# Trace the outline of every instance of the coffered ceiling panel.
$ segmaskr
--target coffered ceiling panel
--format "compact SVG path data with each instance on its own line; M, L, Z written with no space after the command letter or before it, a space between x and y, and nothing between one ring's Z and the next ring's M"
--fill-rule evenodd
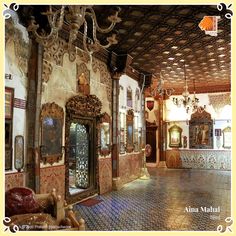
M152 74L158 78L161 70L164 79L166 88L174 88L178 94L182 89L184 84L183 63L185 59L187 80L190 90L193 90L193 79L195 79L197 92L203 92L226 91L230 90L231 78L230 67L231 69L231 20L225 17L226 11L219 11L216 6L203 5L199 6L195 5L177 5L171 6L159 5L136 5L126 6L122 5L120 15L122 22L116 25L116 29L119 33L117 45L113 45L109 50L119 54L129 54L133 58L131 66L136 70L148 74ZM201 31L198 25L204 16L220 16L218 23L218 32L217 36L212 36L205 34L205 31ZM99 19L106 19L106 13L111 6L94 6L95 11L99 14Z
M164 79L164 84L165 88L174 88L176 94L182 92L184 83L183 65L185 60L187 80L190 92L193 92L193 78L196 82L196 89L197 93L204 92L212 92L229 91L231 84L231 20L226 17L226 13L232 13L230 10L226 10L226 6L222 6L223 11L218 11L217 6L203 5L128 5L115 6L114 5L93 5L99 26L107 27L110 24L107 18L115 7L121 7L119 17L123 20L115 26L115 31L118 32L118 44L111 46L108 50L118 55L128 54L133 58L130 66L132 70L141 73L159 78L161 73ZM199 24L204 16L219 16L217 36L212 36L207 34L199 28ZM34 6L34 14L36 14L36 21L40 20L37 16L38 11L38 17L43 10L43 6ZM102 44L106 44L106 36L98 33L97 37ZM24 8L22 8L22 15L28 16L30 14L24 12ZM83 33L83 27L79 30ZM54 6L55 9L61 6ZM46 25L43 21L41 25Z

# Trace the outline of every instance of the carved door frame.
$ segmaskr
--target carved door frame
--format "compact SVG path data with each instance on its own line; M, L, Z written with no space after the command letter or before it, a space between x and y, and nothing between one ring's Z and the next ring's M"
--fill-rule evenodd
M99 121L101 113L101 107L102 105L99 99L94 95L88 95L84 96L77 96L70 98L66 104L66 114L65 137L65 168L66 166L65 175L65 193L66 199L68 203L74 203L93 195L98 193L98 143ZM91 166L89 167L91 176L89 176L90 180L90 187L83 192L74 194L70 194L69 189L69 151L70 142L69 138L70 132L70 125L74 122L81 123L85 123L89 125L91 129L91 133L90 142L93 146L89 151L90 155Z

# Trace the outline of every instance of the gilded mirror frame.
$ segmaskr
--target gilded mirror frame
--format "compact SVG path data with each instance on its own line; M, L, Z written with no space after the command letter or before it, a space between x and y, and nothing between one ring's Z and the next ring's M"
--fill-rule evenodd
M231 147L231 127L229 126L227 127L222 130L223 136L223 148L230 149Z
M182 128L181 128L175 124L176 125L174 125L168 129L169 135L169 147L176 148L181 148L182 146Z
M213 121L210 114L204 110L201 112L197 111L191 115L191 119L189 122L189 148L192 149L213 149Z

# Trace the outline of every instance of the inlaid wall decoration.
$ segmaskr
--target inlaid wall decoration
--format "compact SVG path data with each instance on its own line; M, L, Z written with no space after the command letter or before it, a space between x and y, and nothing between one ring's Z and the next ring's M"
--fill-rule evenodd
M231 127L229 126L225 128L224 128L222 132L223 134L223 148L227 148L230 149L231 147Z
M106 112L101 115L100 124L100 134L99 141L100 151L100 155L105 156L109 155L111 151L110 139L111 135L111 127L110 129L111 123L111 119L109 115Z
M128 87L127 90L127 107L132 108L133 104L132 97L132 91L131 87Z
M169 147L178 148L182 147L182 128L178 127L180 126L174 125L171 127L170 127L168 131L169 131Z
M119 112L119 150L120 154L124 154L125 152L125 129L126 117L125 113L121 112Z
M15 169L19 171L20 172L24 165L24 137L22 135L19 135L15 136L15 145L14 152L15 150L14 163Z
M191 119L189 122L189 144L190 148L201 149L213 149L213 121L210 114L204 110L205 111L199 112L197 111L191 115Z
M120 108L125 108L125 97L124 94L125 96L124 91L124 87L120 85L119 88L119 104Z
M134 142L133 144L134 140L133 141L134 134L134 115L133 110L129 110L127 111L126 120L126 151L128 152L132 152L134 149Z
M138 88L136 88L135 93L135 102L134 100L135 104L135 107L134 108L135 112L138 112L140 104L140 93Z
M55 103L45 103L47 104L43 104L41 111L41 144L40 149L41 159L44 163L48 163L52 164L55 162L57 162L62 159L62 130L64 117L64 113L63 108L62 108Z

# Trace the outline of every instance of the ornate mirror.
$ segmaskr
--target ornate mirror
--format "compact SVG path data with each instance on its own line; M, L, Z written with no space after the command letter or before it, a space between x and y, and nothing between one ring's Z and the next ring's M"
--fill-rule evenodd
M230 149L231 147L231 127L227 126L229 127L226 127L225 130L224 128L222 132L223 134L223 148L225 148Z
M24 162L24 138L22 135L19 135L15 136L15 149L14 147L15 154L14 165L16 170L19 172L20 172L22 168L23 170Z
M189 144L190 148L203 149L213 149L213 122L209 113L204 110L201 112L197 111L191 115L191 119L189 122Z
M132 91L131 87L128 87L127 90L127 107L132 108L133 104L132 97Z
M181 143L182 137L182 128L178 127L180 126L174 125L173 126L169 128L168 133L169 131L169 147L178 148L182 147L182 141Z
M129 110L127 111L126 120L126 151L130 153L131 152L134 150L133 138L134 134L134 115L133 110Z
M65 183L66 189L66 201L69 203L73 203L98 193L97 177L97 171L98 147L100 141L98 137L100 136L99 131L101 113L100 113L102 104L98 98L94 95L79 95L69 99L66 105L66 124L65 135L66 139L65 144L66 156L65 154L66 170L66 179ZM104 149L105 150L109 144L110 135L107 135L108 129L107 125L105 123L103 127L104 134L102 134L104 141L102 144Z
M51 165L55 162L57 162L62 159L62 131L64 115L63 109L61 107L54 103L45 103L47 104L43 104L41 112L41 147L40 145L41 160L45 163L50 163Z
M101 115L100 124L100 135L99 139L100 143L100 155L105 156L109 155L111 150L110 149L110 145L111 129L110 130L111 121L110 117L106 112Z

